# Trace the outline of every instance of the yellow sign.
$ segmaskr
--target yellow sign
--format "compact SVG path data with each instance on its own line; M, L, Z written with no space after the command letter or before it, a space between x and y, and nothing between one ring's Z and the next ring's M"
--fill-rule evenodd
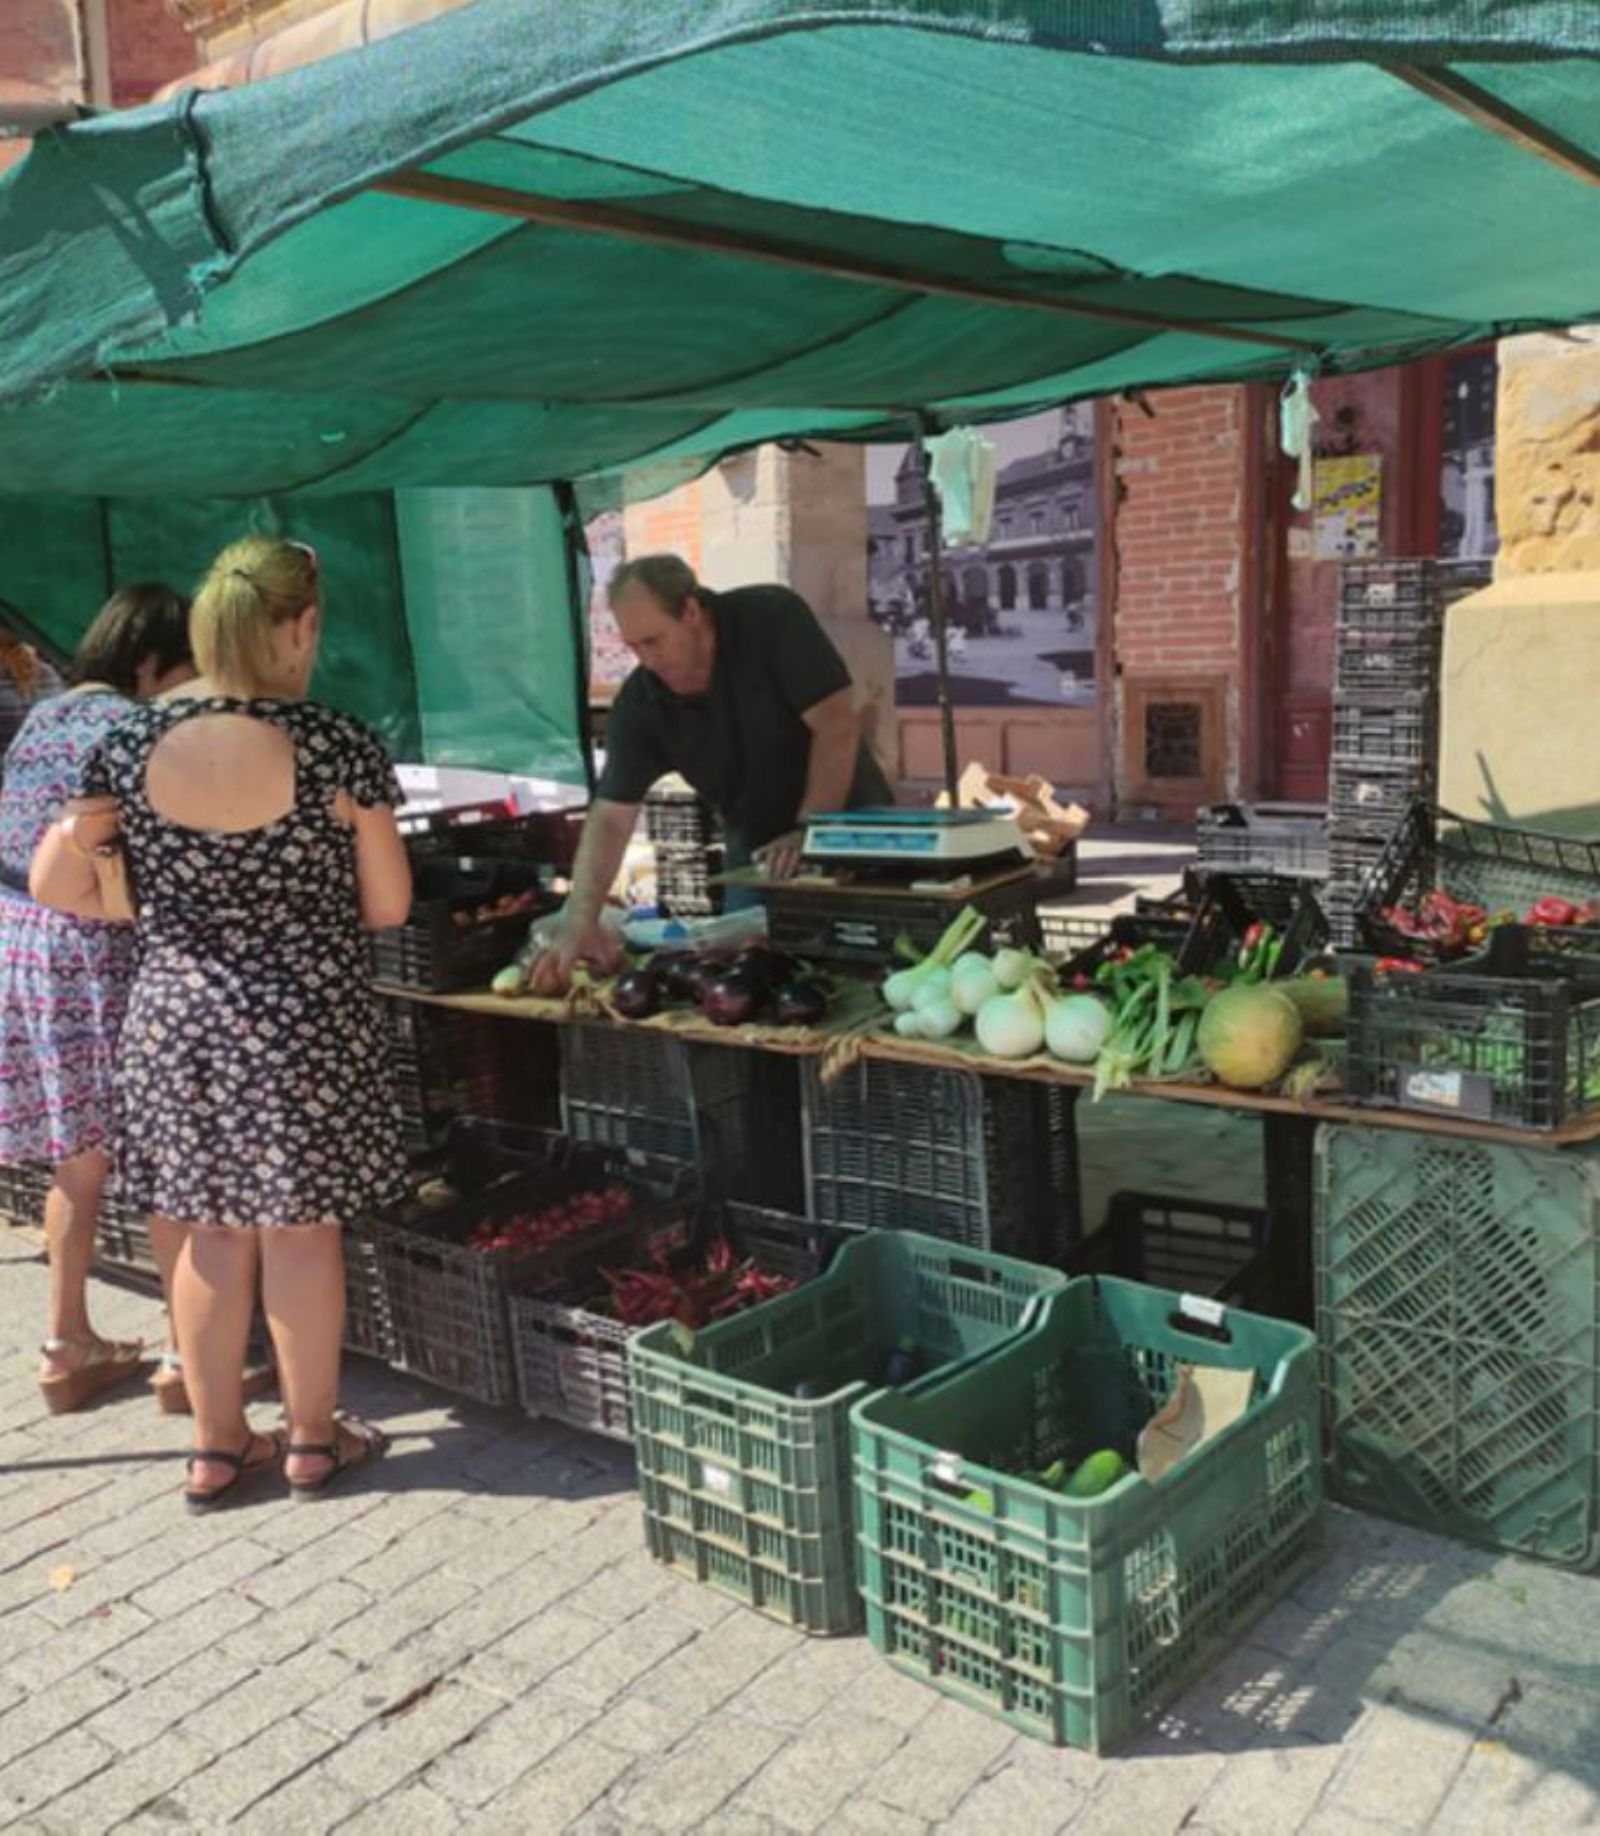
M1315 560L1344 560L1376 557L1380 551L1381 481L1382 458L1378 453L1315 459L1312 504Z

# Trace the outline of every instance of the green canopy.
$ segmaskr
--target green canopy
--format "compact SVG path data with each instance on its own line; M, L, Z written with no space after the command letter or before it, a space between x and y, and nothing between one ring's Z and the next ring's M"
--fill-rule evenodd
M1114 389L1375 366L1506 331L1600 317L1600 6L1507 0L840 0L482 0L371 47L261 83L85 122L46 135L0 188L0 494L300 499L582 479L598 504L626 466L668 479L719 451L778 436L898 433L913 406L953 419L1007 415Z

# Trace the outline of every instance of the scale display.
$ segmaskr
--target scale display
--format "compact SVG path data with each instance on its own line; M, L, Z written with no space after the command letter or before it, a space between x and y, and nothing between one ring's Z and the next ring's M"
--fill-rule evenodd
M851 859L886 863L918 861L956 865L1007 857L1028 858L1028 851L1020 826L1012 815L980 810L933 810L869 809L811 816L808 820L804 853L807 858L823 860Z

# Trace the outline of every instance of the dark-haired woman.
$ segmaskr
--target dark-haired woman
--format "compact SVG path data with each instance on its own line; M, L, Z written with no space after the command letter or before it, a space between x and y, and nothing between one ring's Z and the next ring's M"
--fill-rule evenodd
M53 1173L44 1213L50 1275L49 1314L40 1367L41 1392L52 1413L77 1409L101 1391L140 1372L143 1349L138 1343L110 1343L95 1333L88 1314L87 1283L116 1126L113 1085L119 1031L134 969L135 934L132 927L76 918L34 903L28 892L29 864L37 843L72 793L85 757L127 715L134 700L155 697L193 676L186 600L166 586L142 583L118 591L104 606L77 649L67 691L35 705L5 755L0 807L0 1165L48 1163ZM175 1256L182 1233L152 1243L165 1269Z

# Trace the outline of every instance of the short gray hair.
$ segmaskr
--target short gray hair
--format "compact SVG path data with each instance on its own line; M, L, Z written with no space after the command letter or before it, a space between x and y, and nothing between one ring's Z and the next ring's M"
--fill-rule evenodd
M607 588L608 600L613 606L624 589L636 585L641 586L660 602L664 610L673 617L682 617L688 599L703 592L694 571L681 557L668 553L644 555L625 562L612 574Z

